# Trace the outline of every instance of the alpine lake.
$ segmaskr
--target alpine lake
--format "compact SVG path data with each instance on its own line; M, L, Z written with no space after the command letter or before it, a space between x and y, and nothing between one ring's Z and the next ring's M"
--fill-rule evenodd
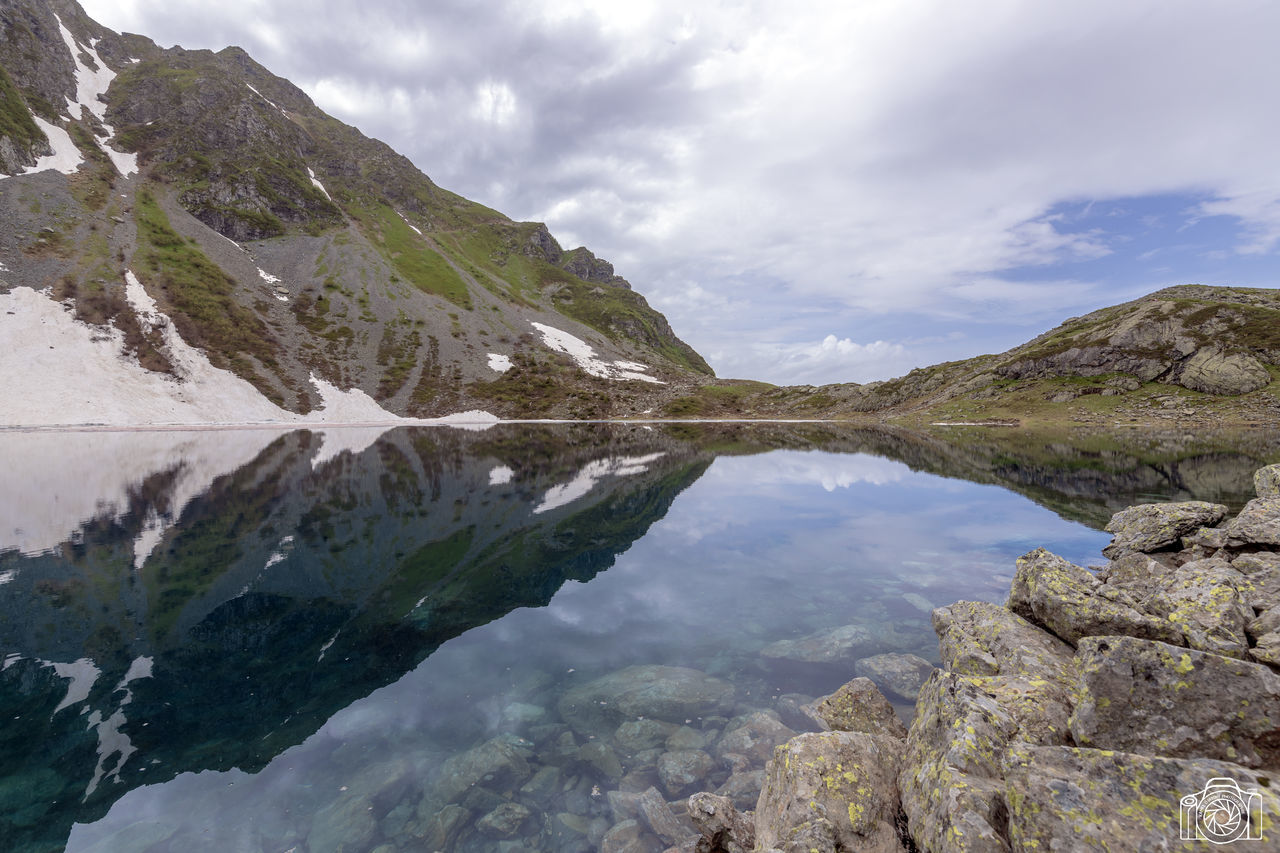
M1100 564L1110 514L1134 503L1202 499L1240 508L1252 495L1252 471L1280 459L1280 435L1117 432L1040 435L1017 429L957 427L920 432L814 423L640 423L379 429L0 432L0 720L0 848L7 851L296 851L664 850L654 813L698 790L720 791L751 809L773 746L807 727L803 706L858 675L873 677L908 721L915 691L938 657L930 610L960 599L1004 601L1017 557L1041 545L1080 565Z

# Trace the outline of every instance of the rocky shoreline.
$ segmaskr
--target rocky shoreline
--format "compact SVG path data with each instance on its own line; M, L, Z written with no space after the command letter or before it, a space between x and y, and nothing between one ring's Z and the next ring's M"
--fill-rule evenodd
M809 851L1206 850L1234 840L1259 842L1257 849L1276 849L1280 841L1280 678L1280 464L1255 474L1257 497L1232 519L1224 506L1200 502L1142 505L1116 513L1106 530L1114 534L1105 568L1091 572L1040 549L1019 559L1007 606L961 601L932 613L943 665L922 686L909 732L871 680L862 677L803 709L823 731L800 734L775 748L753 812L740 812L730 798L705 791L688 798L688 812L702 837L682 839L673 849L707 851ZM633 850L618 838L605 838L602 850Z

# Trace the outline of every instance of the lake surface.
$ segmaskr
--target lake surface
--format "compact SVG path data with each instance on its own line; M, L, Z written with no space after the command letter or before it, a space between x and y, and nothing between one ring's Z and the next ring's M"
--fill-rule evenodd
M653 787L664 801L719 788L749 808L773 744L806 727L798 707L864 671L881 680L906 718L914 685L938 659L928 611L957 599L1005 600L1016 557L1040 545L1080 564L1099 563L1109 514L1134 502L1198 498L1240 506L1252 495L1251 471L1280 457L1275 436L1199 437L1185 434L1053 437L974 429L928 435L816 425L597 425L306 431L0 432L0 720L0 846L16 851L227 851L594 850L617 824L637 815L637 795ZM640 815L634 849L664 849Z

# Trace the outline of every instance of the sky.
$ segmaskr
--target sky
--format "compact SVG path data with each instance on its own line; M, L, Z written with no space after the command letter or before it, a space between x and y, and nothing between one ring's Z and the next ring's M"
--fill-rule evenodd
M544 221L565 248L585 245L612 263L722 375L798 385L887 379L919 366L1007 349L1079 314L1181 283L1273 287L1280 276L1280 110L1274 92L1280 77L1280 3L1244 0L968 0L702 1L501 0L81 0L91 16L113 30L145 33L164 47L212 48L237 45L308 93L321 108L403 153L438 184L520 220Z

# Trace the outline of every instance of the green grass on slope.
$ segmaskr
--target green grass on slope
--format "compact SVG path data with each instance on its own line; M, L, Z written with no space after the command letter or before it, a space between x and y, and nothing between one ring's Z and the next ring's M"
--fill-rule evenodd
M254 368L250 356L268 368L276 367L275 344L261 318L234 299L235 281L202 252L173 230L166 215L150 191L143 188L138 194L135 209L138 230L137 271L150 282L159 285L170 306L170 313L179 333L189 344L203 348L215 366L228 368L251 383L276 404L283 405L283 396Z
M353 205L350 210L374 243L406 281L425 292L442 297L468 310L472 308L471 297L465 282L440 254L428 247L425 238L418 234L388 205L378 204L372 207L361 208Z
M24 100L6 71L0 65L0 137L8 137L18 149L29 150L32 146L45 140L44 134L35 123Z

